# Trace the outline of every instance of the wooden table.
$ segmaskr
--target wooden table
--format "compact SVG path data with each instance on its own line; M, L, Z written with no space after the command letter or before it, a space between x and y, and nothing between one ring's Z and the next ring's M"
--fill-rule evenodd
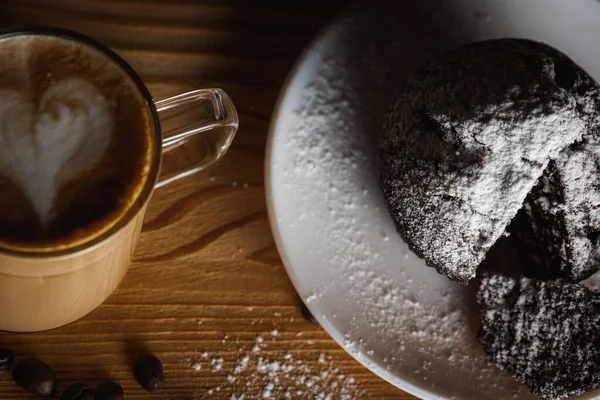
M264 197L263 170L265 142L272 109L284 78L308 40L344 6L348 1L263 2L258 1L138 0L5 0L0 2L0 26L53 25L76 30L98 39L113 48L138 70L157 99L198 87L221 87L230 94L240 114L241 128L230 152L215 168L155 192L135 259L122 285L106 303L81 321L43 334L0 334L0 345L12 347L19 357L35 355L55 367L61 390L78 381L94 387L107 378L122 383L128 399L205 399L258 398L271 392L272 398L315 398L319 391L337 400L346 391L348 398L405 399L413 398L383 381L351 358L321 328L306 321L301 314L301 303L282 266L269 228ZM153 352L164 361L167 387L155 394L144 393L132 378L132 360L142 352ZM13 383L8 373L0 373L0 399L24 399L31 398Z

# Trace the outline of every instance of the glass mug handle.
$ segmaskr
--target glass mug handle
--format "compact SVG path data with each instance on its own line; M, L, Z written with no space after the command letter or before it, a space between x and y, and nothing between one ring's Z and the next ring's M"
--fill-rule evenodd
M203 170L220 160L226 153L236 134L239 124L239 120L235 107L227 94L222 89L200 89L172 97L155 103L163 130L163 170L156 186L158 188ZM178 167L165 171L164 162L170 154L186 159L186 166ZM191 155L186 155L181 147L187 144L193 140Z

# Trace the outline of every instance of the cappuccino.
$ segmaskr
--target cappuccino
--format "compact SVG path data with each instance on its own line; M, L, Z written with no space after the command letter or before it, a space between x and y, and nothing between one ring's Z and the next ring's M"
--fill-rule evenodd
M25 251L52 251L68 249L88 242L115 226L138 201L147 182L154 152L154 125L150 110L143 95L131 77L112 59L94 47L75 40L45 35L28 34L0 38L0 165L0 248Z

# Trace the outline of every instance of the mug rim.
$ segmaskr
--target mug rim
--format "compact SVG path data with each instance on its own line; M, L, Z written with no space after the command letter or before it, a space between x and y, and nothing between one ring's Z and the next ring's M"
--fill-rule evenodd
M0 254L24 258L39 259L59 258L93 250L108 240L130 223L143 209L148 202L158 180L162 159L162 133L160 121L154 100L139 74L120 56L107 46L88 36L72 30L55 27L39 26L41 27L31 27L0 30L0 40L17 36L43 36L60 38L80 43L100 52L117 65L131 80L141 95L151 116L154 130L154 143L151 143L153 153L150 162L150 169L142 190L137 195L123 216L117 220L115 224L101 234L72 247L56 250L43 250L32 247L28 249L14 249L0 245Z

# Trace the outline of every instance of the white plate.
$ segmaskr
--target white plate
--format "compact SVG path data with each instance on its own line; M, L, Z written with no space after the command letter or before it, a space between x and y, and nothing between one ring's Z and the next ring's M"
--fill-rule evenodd
M500 399L532 397L526 389L504 373L486 364L484 353L475 338L479 320L473 310L473 287L461 287L438 274L410 251L396 232L379 190L376 157L376 145L384 114L395 93L409 74L434 54L473 41L504 37L527 38L547 43L563 51L600 82L600 2L596 0L423 0L390 2L370 1L355 4L329 25L298 61L283 91L273 119L266 161L267 198L272 227L280 254L297 290L321 324L336 341L367 368L398 387L422 398ZM493 259L501 258L506 252L498 248Z

